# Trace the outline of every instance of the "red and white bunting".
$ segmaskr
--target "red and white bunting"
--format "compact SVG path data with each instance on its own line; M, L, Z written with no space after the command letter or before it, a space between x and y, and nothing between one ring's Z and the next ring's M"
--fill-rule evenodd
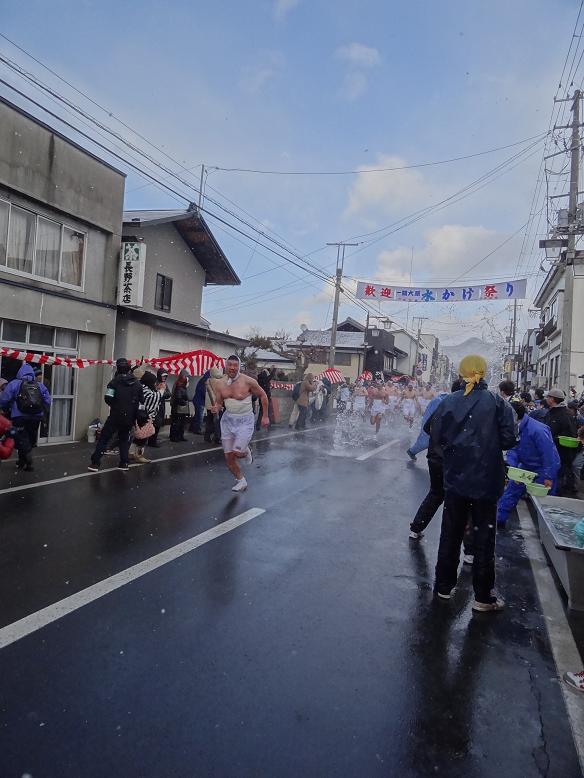
M293 390L294 384L292 383L281 382L275 381L271 381L270 384L272 389L281 389L291 391Z
M365 380L370 381L373 379L373 375L370 371L366 370L358 377L358 380Z
M143 364L156 369L160 368L171 374L178 374L182 369L195 376L200 376L213 367L225 368L225 360L212 352L201 349L195 351L182 353L171 356L128 360L132 366ZM116 364L114 360L87 359L83 358L63 357L18 350L8 347L0 346L0 356L10 358L29 363L53 365L79 369L93 366L110 365Z

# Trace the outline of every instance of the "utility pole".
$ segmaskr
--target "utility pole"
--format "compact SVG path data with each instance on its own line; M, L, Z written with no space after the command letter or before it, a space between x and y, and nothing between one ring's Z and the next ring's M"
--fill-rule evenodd
M418 327L416 343L415 355L414 364L412 370L412 377L416 379L416 372L418 360L419 352L419 343L421 335L422 323L424 321L429 317L417 317L418 323Z
M205 165L203 164L202 163L201 168L200 184L199 197L198 206L199 210L201 209L203 201L203 193L204 181Z
M340 294L342 290L341 286L345 254L345 250L347 246L356 246L360 244L355 243L333 242L326 245L337 247L337 259L335 293L333 312L331 336L328 364L330 368L334 367L338 318L338 314Z
M513 309L512 329L511 352L512 356L511 371L511 378L513 381L513 376L515 371L516 363L516 337L517 315L517 300L514 300Z
M571 378L570 362L571 358L573 318L574 274L576 236L578 228L577 219L578 189L581 139L580 134L580 109L581 91L576 88L573 98L572 112L571 158L568 218L568 246L565 254L564 265L564 290L562 312L561 352L559 377L560 385L569 397Z

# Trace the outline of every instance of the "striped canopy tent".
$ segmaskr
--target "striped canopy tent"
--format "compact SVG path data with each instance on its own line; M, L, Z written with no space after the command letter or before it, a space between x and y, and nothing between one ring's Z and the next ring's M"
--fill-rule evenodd
M212 352L202 349L163 357L128 359L133 367L141 364L148 365L155 370L162 369L171 374L177 374L184 370L194 376L201 375L213 367L225 368L225 360ZM69 357L61 357L25 351L19 351L9 347L0 346L0 356L37 364L56 365L80 369L92 366L109 365L115 365L115 360L106 360Z
M320 380L325 377L326 377L330 380L332 384L336 384L343 383L345 379L341 371L336 368L329 368L315 376L315 378Z

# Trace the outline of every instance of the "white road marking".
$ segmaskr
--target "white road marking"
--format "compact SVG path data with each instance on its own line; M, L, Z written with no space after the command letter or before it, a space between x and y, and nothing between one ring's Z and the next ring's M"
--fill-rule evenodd
M556 668L560 679L566 671L579 672L582 668L582 661L565 614L564 606L549 567L545 554L538 537L530 514L527 508L520 502L517 507L521 528L535 581L536 587L546 624ZM570 689L562 679L560 684L566 707L574 741L581 767L584 775L584 694Z
M364 461L368 459L378 453L394 445L399 442L399 439L394 439L374 449L363 454L356 458L357 461Z
M265 509L252 508L210 529L135 565L24 618L0 629L0 649L9 645L61 618L172 561L227 533L265 513Z
M10 493L27 490L88 477L96 476L117 471L118 467L110 467L101 469L97 472L88 471L53 479L0 489L0 495ZM221 451L221 446L216 446L211 448L195 451L186 452L179 454L153 459L151 464L155 464L167 461L214 452ZM317 431L318 428L308 429L308 430L285 433L277 435L273 435L253 441L251 442L255 445L273 440ZM144 465L136 464L132 464L129 468L144 467Z

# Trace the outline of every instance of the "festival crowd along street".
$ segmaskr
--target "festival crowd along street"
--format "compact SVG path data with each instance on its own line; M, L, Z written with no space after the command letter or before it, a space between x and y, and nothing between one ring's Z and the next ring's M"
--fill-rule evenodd
M584 178L583 174L584 0L473 3L269 1L231 4L42 2L3 4L0 43L0 778L297 778L584 778Z

